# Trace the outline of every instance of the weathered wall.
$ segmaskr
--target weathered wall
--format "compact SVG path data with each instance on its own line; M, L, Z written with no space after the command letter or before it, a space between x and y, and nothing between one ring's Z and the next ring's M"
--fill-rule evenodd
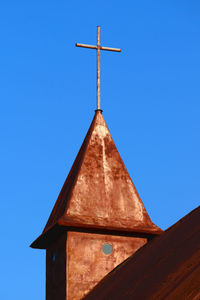
M108 235L88 233L72 232L68 232L67 237L67 300L79 300L85 295L108 273L114 268L147 242L146 238L140 238ZM108 255L104 254L101 247L106 243L112 245L113 251Z

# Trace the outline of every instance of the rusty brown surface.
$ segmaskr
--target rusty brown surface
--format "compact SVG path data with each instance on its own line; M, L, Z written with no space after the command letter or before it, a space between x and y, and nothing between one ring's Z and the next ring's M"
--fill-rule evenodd
M67 299L74 300L79 300L91 290L104 276L138 249L146 243L146 239L140 238L95 234L76 232L68 232L67 243ZM112 253L108 254L109 255L103 253L102 248L105 243L112 245L113 249Z
M180 299L195 300L200 299L200 206L167 230L160 236L148 243L110 273L85 297L85 300L115 299L116 300L128 299L159 300L163 299L174 300Z
M51 245L46 251L46 300L55 300L57 299L62 300L66 300L66 247L66 243L67 233L65 233L57 239L56 242Z
M79 152L61 191L45 228L41 236L31 246L41 248L48 240L47 232L56 224L63 226L73 226L83 228L91 228L117 230L153 234L159 234L163 231L155 225L151 220L141 200L133 183L121 158L113 141L110 133L103 117L101 111L96 111L94 118Z

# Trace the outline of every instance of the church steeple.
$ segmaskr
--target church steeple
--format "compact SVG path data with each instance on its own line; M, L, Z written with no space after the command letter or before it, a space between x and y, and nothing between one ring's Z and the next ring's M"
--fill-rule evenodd
M102 112L97 110L87 134L74 163L61 191L56 203L42 234L32 245L32 247L45 248L48 243L48 232L52 230L56 225L62 227L72 227L89 228L97 230L108 230L128 232L152 235L159 234L161 231L150 219L124 164L119 154L103 117Z
M104 276L148 241L162 232L151 220L142 202L114 143L101 111L100 106L100 69L98 74L98 67L100 68L100 61L98 57L100 50L119 51L120 49L109 48L100 46L100 27L99 30L99 40L97 37L97 46L77 45L97 49L97 110L83 143L59 195L48 221L41 235L32 243L31 247L36 248L46 249L46 300L78 300L83 298Z
M31 247L47 249L46 262L46 290L47 300L64 300L68 299L79 300L88 292L110 271L148 241L162 232L150 219L114 143L101 111L97 110L90 127L73 165L60 193L47 223L41 235L32 243Z

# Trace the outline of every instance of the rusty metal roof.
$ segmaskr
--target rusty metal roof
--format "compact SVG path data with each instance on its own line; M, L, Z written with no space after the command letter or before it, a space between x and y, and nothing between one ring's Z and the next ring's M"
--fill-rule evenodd
M200 299L200 207L198 207L158 237L154 239L138 250L135 254L131 256L106 276L84 299L89 300L96 299L94 300L113 299L117 300L126 299L158 300L165 299L171 300L184 299Z
M101 111L97 110L87 134L68 176L64 184L51 214L42 234L31 246L37 248L45 248L49 240L58 233L59 228L65 226L72 227L91 228L124 231L156 235L162 232L150 219L133 183L121 158L114 143Z

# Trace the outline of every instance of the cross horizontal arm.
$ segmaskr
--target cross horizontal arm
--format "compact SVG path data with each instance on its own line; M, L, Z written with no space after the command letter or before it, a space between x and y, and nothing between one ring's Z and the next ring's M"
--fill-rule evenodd
M121 52L121 49L117 48L106 47L100 46L100 50L112 51L117 52ZM87 48L92 49L97 49L97 46L92 45L82 44L76 43L76 46L79 47Z
M88 48L93 49L97 49L97 46L89 45L76 43L76 46L79 47Z

